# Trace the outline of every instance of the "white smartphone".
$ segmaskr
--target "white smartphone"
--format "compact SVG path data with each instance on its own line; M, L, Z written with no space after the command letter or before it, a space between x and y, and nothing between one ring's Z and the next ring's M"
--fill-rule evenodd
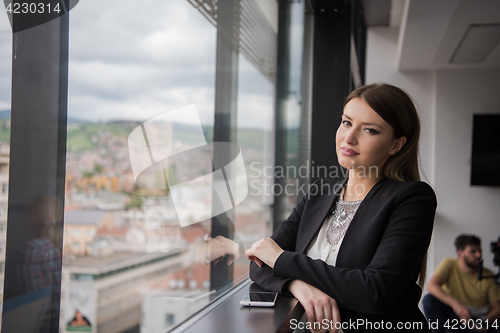
M272 307L275 305L278 293L276 292L247 292L240 302L240 304L245 306L268 307Z

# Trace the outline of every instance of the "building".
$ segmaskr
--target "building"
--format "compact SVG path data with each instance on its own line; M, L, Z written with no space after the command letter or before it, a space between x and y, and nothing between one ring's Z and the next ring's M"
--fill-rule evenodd
M92 328L91 332L112 332L117 333L139 326L141 319L141 306L143 299L142 292L169 273L177 271L183 267L182 251L178 250L167 253L156 253L150 254L118 253L104 257L78 257L64 262L61 316L61 332L73 332L70 324L77 310L88 319Z
M66 211L64 219L64 243L68 254L71 253L79 256L92 255L92 250L93 242L99 228L114 227L114 222L111 213L104 211L71 210L73 211Z

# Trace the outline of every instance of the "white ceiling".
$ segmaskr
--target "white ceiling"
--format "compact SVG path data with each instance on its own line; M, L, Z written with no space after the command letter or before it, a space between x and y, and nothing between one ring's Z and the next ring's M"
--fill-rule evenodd
M398 68L403 71L412 70L429 70L441 68L500 68L500 45L497 41L500 37L495 35L499 29L489 29L491 25L500 24L500 0L407 0L402 17L399 43ZM485 30L484 36L470 33L471 26L487 27L484 29L474 29L480 33ZM464 63L467 56L472 63ZM477 52L483 52L484 56L477 56ZM465 38L468 34L474 38ZM456 58L457 51L461 56ZM451 61L455 56L455 60L452 64ZM457 64L457 59L462 60Z

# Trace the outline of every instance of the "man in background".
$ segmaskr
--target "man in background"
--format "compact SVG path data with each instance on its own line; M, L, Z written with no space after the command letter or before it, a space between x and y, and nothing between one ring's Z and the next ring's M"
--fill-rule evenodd
M478 331L499 332L500 320L500 287L491 279L477 280L478 267L482 256L481 242L478 237L471 235L461 235L456 238L455 243L458 258L445 258L438 266L430 280L427 288L430 293L423 299L424 312L432 327L434 332L445 332L445 329L450 330L454 328L472 332ZM482 273L486 276L494 274L485 268Z

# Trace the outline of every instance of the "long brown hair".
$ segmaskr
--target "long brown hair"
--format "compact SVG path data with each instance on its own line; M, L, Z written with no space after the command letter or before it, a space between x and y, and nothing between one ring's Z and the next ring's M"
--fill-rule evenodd
M402 182L420 181L419 163L418 165L419 151L420 121L414 104L410 96L400 88L388 84L378 83L363 86L351 92L345 101L344 106L354 98L359 98L365 102L382 118L394 129L394 138L406 137L406 142L399 152L389 157L381 172L389 179ZM418 281L419 286L423 288L425 281L427 262L427 252L423 259Z

